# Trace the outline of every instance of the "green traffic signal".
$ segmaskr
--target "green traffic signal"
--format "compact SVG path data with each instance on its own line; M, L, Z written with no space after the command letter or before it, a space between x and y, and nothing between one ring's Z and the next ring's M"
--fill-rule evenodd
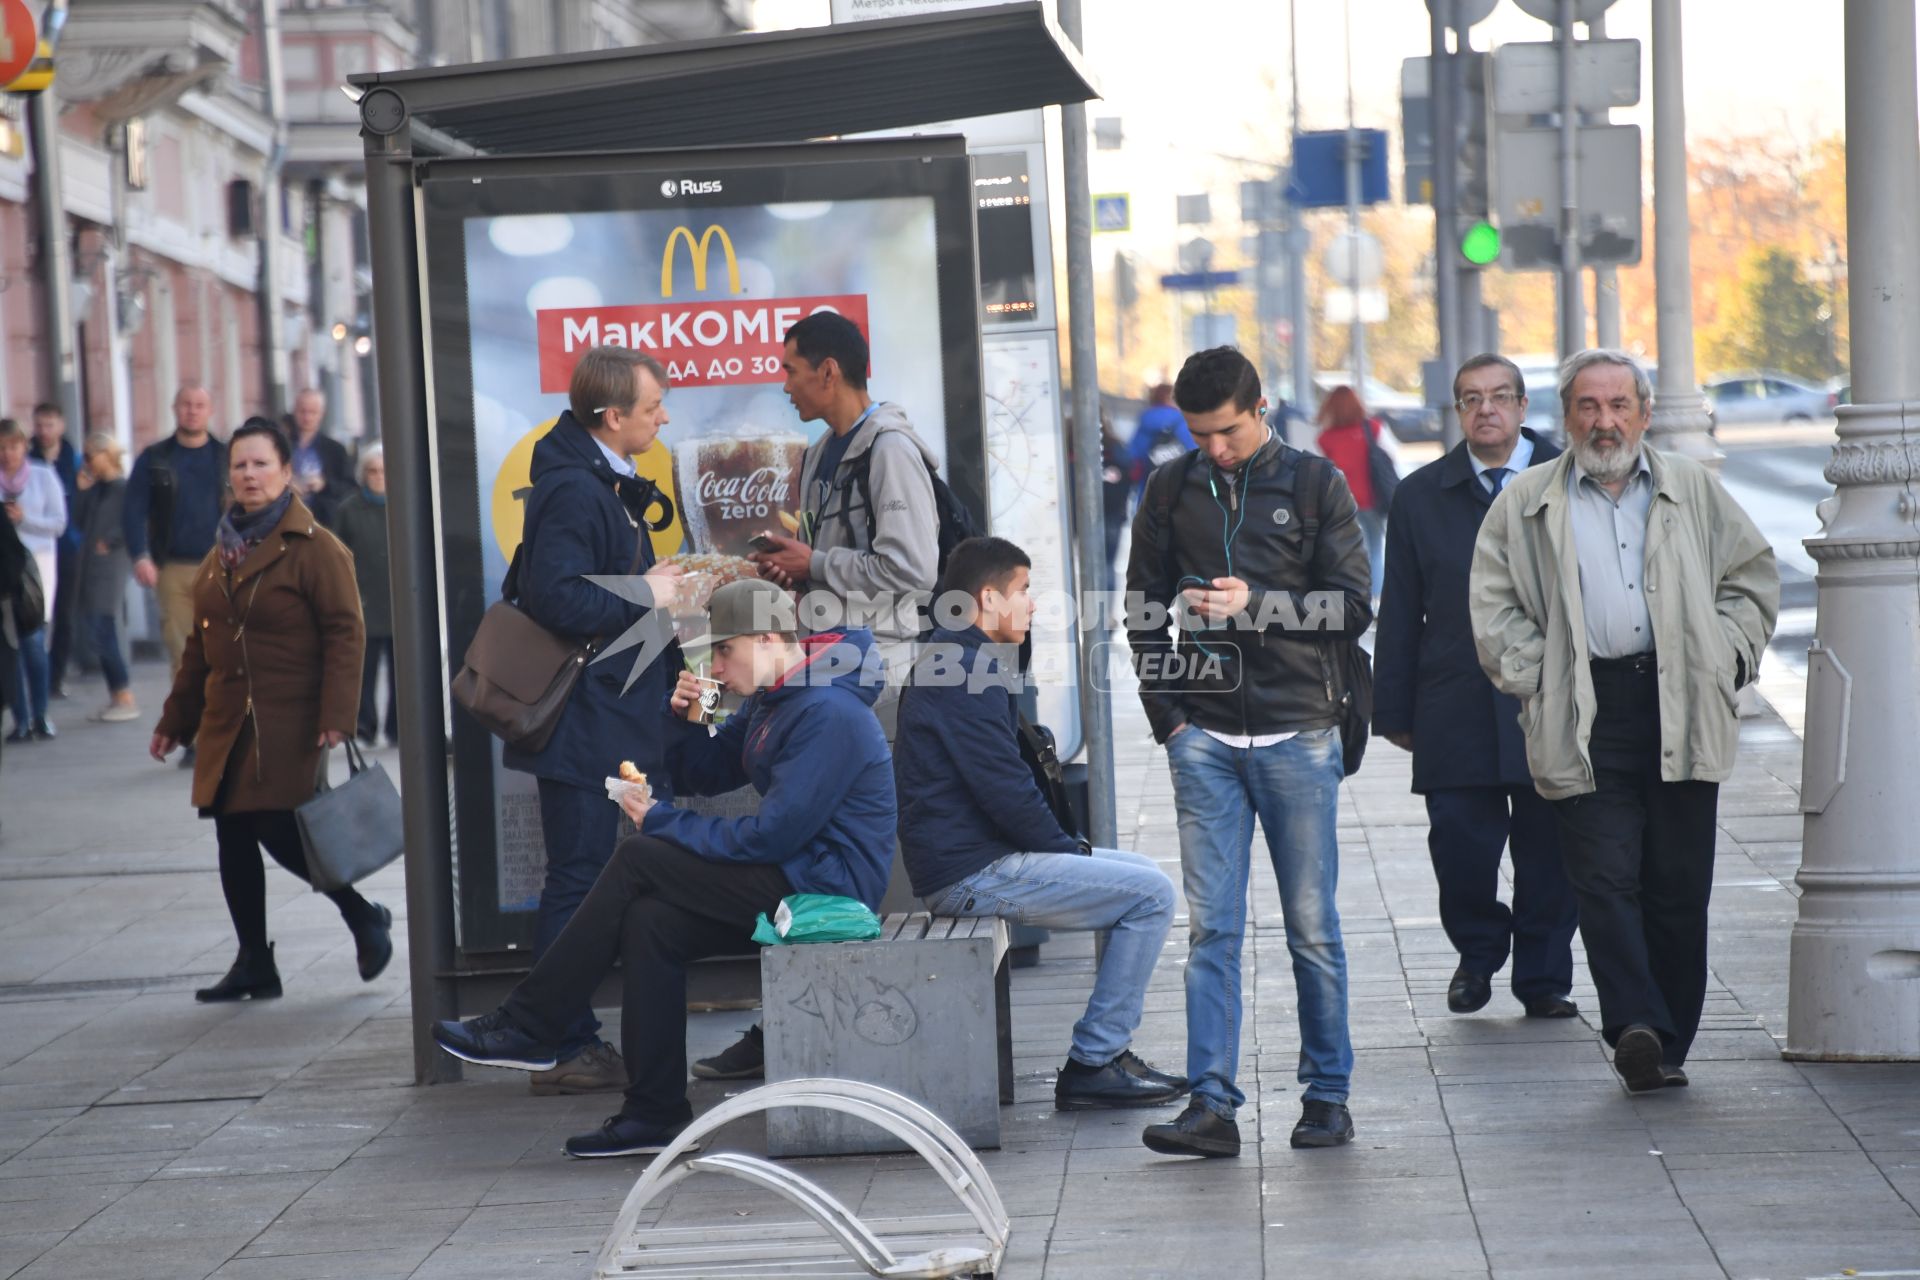
M1483 266L1494 262L1499 258L1501 249L1501 237L1499 229L1484 220L1475 223L1465 232L1460 243L1460 252L1468 262L1478 266Z

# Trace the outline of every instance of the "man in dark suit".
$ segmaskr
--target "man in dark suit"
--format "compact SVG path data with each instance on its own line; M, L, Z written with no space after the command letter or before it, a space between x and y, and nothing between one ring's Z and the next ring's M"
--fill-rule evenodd
M354 467L344 444L322 432L327 404L325 395L317 389L307 387L295 396L292 413L287 415L296 483L306 504L319 522L330 528L339 504L357 491Z
M1560 450L1520 425L1528 410L1523 378L1518 366L1494 353L1466 360L1453 383L1463 442L1404 479L1391 502L1385 553L1385 577L1375 648L1375 733L1414 755L1413 790L1426 798L1442 925L1461 960L1448 988L1448 1008L1457 1013L1474 1012L1489 1003L1492 977L1512 957L1511 988L1530 1017L1573 1017L1571 946L1578 906L1563 869L1552 807L1534 791L1515 699L1494 689L1477 660L1468 613L1468 583L1476 535L1496 493L1520 470L1555 459ZM1514 884L1511 909L1497 897L1502 846L1511 848Z

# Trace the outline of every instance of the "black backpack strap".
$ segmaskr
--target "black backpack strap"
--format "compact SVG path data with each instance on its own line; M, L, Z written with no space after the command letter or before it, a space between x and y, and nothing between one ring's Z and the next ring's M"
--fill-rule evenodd
M1171 533L1171 515L1178 494L1185 486L1201 456L1197 449L1188 452L1176 463L1157 470L1170 471L1168 478L1153 494L1153 510L1161 531L1161 549L1164 577L1169 584L1177 584L1179 578ZM1150 475L1148 488L1154 488Z
M1303 530L1302 553L1303 567L1310 567L1316 552L1321 520L1321 507L1330 479L1331 464L1323 456L1303 453L1296 467L1296 511Z

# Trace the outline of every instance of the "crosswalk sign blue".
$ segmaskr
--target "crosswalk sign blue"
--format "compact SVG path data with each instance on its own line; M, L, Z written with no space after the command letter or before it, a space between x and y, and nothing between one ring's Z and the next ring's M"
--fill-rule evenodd
M1094 229L1096 233L1119 232L1130 232L1130 196L1125 194L1094 195Z

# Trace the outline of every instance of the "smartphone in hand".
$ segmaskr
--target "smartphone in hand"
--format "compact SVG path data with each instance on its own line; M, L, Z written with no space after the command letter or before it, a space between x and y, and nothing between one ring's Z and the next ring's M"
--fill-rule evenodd
M772 553L780 550L780 544L776 541L766 532L760 532L752 536L749 540L749 546L757 551L765 553Z

